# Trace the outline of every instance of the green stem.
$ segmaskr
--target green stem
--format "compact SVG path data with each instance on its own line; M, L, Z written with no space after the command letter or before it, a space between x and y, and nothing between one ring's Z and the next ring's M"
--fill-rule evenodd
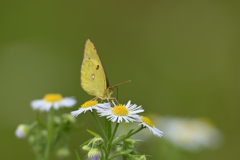
M111 125L111 121L109 121L106 117L105 120L105 130L107 138L107 140L108 142L111 136L111 130L112 132Z
M115 135L117 130L120 123L116 123L116 125L114 129L113 133L109 141L108 146L112 147L111 146L111 144L113 139Z
M35 121L29 126L30 130L31 131L36 125L37 127L38 122L36 121Z
M48 126L47 124L48 130L48 135L47 139L48 137L48 142L45 152L45 160L48 160L49 158L50 152L52 145L52 143L54 135L54 116L55 114L54 109L52 106L48 115Z
M107 142L107 151L105 153L105 160L108 160L108 157L110 153L109 154L108 147L109 141L111 137L111 130L112 132L111 125L111 121L109 121L106 117L105 120L105 130L107 138L106 140Z
M127 142L123 141L123 150L126 150L126 144L125 143ZM122 160L126 160L127 157L124 155L122 155Z
M110 153L111 147L112 145L111 144L114 137L118 128L119 124L120 123L116 123L116 125L114 129L113 133L112 133L107 145L107 151L105 151L106 155L105 153L105 160L108 160L108 157Z
M108 138L109 140L112 134L112 130L111 121L109 119L107 124L108 126Z
M134 132L130 134L129 134L122 138L112 144L112 146L116 145L117 143L123 140L128 138L137 133L143 129L146 128L142 126Z
M107 139L107 137L103 129L101 124L93 112L91 112L95 120L98 124L103 134L105 139Z

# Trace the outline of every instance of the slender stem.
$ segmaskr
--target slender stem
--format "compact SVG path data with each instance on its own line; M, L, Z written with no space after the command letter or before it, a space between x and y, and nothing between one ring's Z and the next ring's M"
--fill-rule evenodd
M103 129L101 124L93 112L91 112L94 118L98 124L103 134L105 139L107 139L107 137Z
M106 153L105 156L105 160L108 160L108 157L110 153L111 147L112 145L111 144L117 130L119 125L119 123L116 123L116 125L112 134L111 135L111 136L107 144L107 150L104 152Z
M31 131L35 126L37 126L38 122L36 121L34 121L29 127Z
M108 147L109 146L111 146L112 141L115 135L117 130L120 123L116 123L116 125L114 129L113 133L109 141Z
M105 153L105 160L108 160L108 157L110 153L111 146L112 132L111 134L112 130L111 125L111 121L109 121L106 117L105 122L105 129L107 136L107 149Z
M105 131L107 139L106 139L108 142L108 136L109 138L108 131L108 121L106 117L105 119Z
M126 160L127 158L127 156L123 155L123 160Z
M106 117L105 120L105 130L108 142L111 136L112 129L111 128L111 121L109 121Z
M117 143L123 140L128 138L137 133L143 129L146 128L142 126L134 132L128 135L127 135L124 137L118 140L111 145L113 146L117 144Z
M123 141L123 150L126 150L126 144L125 143L127 142ZM124 155L122 155L122 160L126 160L127 157Z
M52 106L48 115L48 142L45 152L45 160L48 160L49 158L51 147L54 135L54 113L55 115L54 110L54 109Z

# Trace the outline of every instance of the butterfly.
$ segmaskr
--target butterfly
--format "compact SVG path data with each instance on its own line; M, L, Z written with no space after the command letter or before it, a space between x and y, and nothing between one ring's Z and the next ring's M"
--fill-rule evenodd
M96 49L93 43L88 39L86 42L84 51L84 55L82 64L81 69L81 78L80 76L81 81L81 85L84 91L85 91L90 95L97 96L94 98L95 100L99 98L103 100L106 99L109 101L109 99L113 99L117 100L113 97L111 97L112 94L114 90L113 88L118 85L116 85L112 87L109 86L109 82L102 64ZM126 83L131 81L127 81L123 83Z

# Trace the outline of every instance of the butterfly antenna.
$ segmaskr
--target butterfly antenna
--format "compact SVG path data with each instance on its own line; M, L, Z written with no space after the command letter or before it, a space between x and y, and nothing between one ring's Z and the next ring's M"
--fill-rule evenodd
M122 84L127 83L132 81L130 80L127 81L113 86L111 87L115 87Z

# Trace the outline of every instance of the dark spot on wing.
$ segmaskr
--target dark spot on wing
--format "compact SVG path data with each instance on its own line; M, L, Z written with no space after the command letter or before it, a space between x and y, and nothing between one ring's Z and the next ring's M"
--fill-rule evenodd
M91 59L89 58L88 58L89 60Z
M96 70L100 69L99 68L99 65L98 64Z

